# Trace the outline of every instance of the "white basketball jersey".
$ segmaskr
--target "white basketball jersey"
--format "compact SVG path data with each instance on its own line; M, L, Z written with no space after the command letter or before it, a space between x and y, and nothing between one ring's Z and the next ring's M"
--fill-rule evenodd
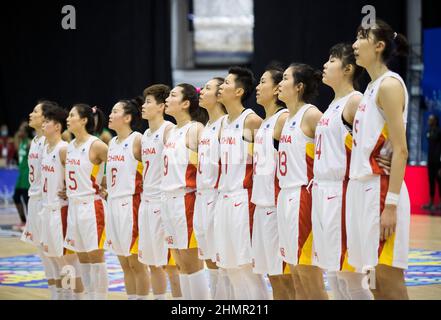
M41 166L42 156L44 148L45 142L45 137L41 136L40 138L34 137L31 144L28 156L29 178L30 187L27 194L31 197L34 196L41 196Z
M218 186L220 175L220 151L219 134L224 120L228 116L222 116L213 123L208 123L205 127L201 135L198 147L198 157L197 186L197 190L212 189L216 189Z
M173 125L170 121L165 121L155 132L151 132L150 128L145 131L142 138L142 151L143 173L143 196L150 198L159 198L161 194L161 190L160 189L163 169L162 156L164 145L164 134L165 130L169 125Z
M219 191L229 192L244 189L248 189L252 188L252 166L253 144L245 141L243 137L244 131L244 124L246 117L255 111L246 108L239 117L229 124L228 118L224 121L220 136L221 168L221 174L218 187Z
M55 205L66 206L68 201L62 199L58 196L58 192L63 191L65 184L65 169L61 161L60 156L60 149L67 146L69 144L64 141L60 141L49 154L48 151L49 146L50 145L46 144L42 155L41 174L42 184L42 201L43 205Z
M287 119L284 125L279 143L279 151L277 175L279 180L279 184L281 188L288 188L299 187L304 185L308 185L313 176L314 148L314 139L306 136L301 128L302 119L306 111L313 106L306 104L292 117Z
M350 166L350 179L359 179L368 176L386 174L378 164L375 158L379 155L390 156L392 152L392 147L388 135L388 129L383 112L376 103L377 94L381 83L385 78L390 77L398 79L403 86L405 93L405 104L402 119L405 127L407 123L408 101L408 93L404 82L400 76L396 73L388 71L368 86L364 94L355 116L353 127L353 142Z
M138 132L132 132L127 138L122 141L119 141L117 136L113 138L109 143L106 171L106 177L108 196L109 198L113 198L126 196L141 193L142 191L142 163L135 158L133 152L133 146L135 138L142 135Z
M349 178L349 164L351 155L352 143L352 137L350 133L343 123L342 115L345 107L349 99L355 95L363 95L357 91L353 91L347 95L331 103L328 108L319 121L316 128L315 138L314 175L314 180L338 181L342 181Z
M191 122L180 128L175 127L171 130L168 138L163 150L162 156L163 176L161 183L161 190L168 192L185 188L194 189L196 188L197 153L187 148L186 141L187 134L192 125L196 125L196 122Z
M289 112L287 109L282 109L267 119L263 121L255 137L253 157L253 164L254 168L253 173L253 183L252 196L251 200L254 204L267 207L276 205L276 198L280 190L279 184L276 173L277 167L278 152L275 148L273 135L275 126L281 114Z
M96 165L91 162L89 156L91 144L99 139L93 136L92 136L84 143L78 147L75 146L75 139L69 143L67 150L67 154L65 170L66 189L68 197L73 198L98 194L103 175L104 162L99 165Z

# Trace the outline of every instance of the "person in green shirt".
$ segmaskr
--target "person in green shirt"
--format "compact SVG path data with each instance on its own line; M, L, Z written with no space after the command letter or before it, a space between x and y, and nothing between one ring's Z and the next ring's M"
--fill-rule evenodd
M26 222L26 217L28 198L28 190L30 186L28 179L29 170L28 165L28 155L30 146L31 138L31 129L26 121L21 123L21 124L14 138L16 146L18 158L18 166L19 174L17 180L13 197L14 202L20 217L21 224L14 226L13 229L18 231L23 229Z

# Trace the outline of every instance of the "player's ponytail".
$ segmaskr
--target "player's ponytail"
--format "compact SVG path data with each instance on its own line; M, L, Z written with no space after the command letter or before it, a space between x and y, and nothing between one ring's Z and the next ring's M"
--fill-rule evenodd
M199 95L195 87L191 85L186 83L182 83L177 85L177 86L182 88L182 97L183 95L182 101L188 100L190 103L189 112L192 120L197 121L205 125L208 120L208 115L207 111L199 106Z
M141 97L135 97L135 98L128 100L121 100L117 103L121 103L123 106L124 114L127 115L131 115L130 128L134 131L140 130L141 124L141 107L145 100Z
M104 123L104 114L101 109L96 106L92 107L86 104L80 103L73 106L78 112L80 118L86 118L87 120L85 128L88 133L92 135L101 133L103 129Z
M318 91L322 78L322 72L313 68L309 65L300 63L294 63L289 66L291 67L295 85L301 83L303 84L303 89L300 95L300 97L304 102L308 103L312 103L312 100L318 95Z

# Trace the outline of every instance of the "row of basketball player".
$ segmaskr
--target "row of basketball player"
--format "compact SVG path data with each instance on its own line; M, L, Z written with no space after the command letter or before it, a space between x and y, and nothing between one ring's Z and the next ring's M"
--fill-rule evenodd
M108 146L92 134L103 119L101 110L82 104L73 105L69 114L48 101L40 102L30 115L30 125L38 131L29 153L30 183L29 220L23 238L39 245L49 284L55 294L62 291L60 269L64 265L73 265L76 271L76 297L86 292L87 298L104 299L107 293L108 281L103 249L109 249L117 255L124 272L125 287L129 299L146 299L151 285L155 299L164 299L166 287L165 269L171 274L173 296L188 299L269 299L263 275L269 275L274 299L328 299L322 275L326 271L334 299L407 299L403 271L407 268L410 214L409 196L403 180L407 157L406 126L408 97L406 87L401 77L387 68L387 63L394 55L407 49L406 39L381 20L370 29L358 28L355 44L337 44L332 48L322 73L305 64L294 63L284 70L277 67L267 67L256 89L257 103L265 108L266 116L264 120L242 104L254 90L253 75L247 68L231 67L226 78L215 78L207 82L200 93L191 84L179 84L171 90L165 85L157 84L145 89L142 110L136 100L122 100L115 104L109 117L109 127L117 133ZM317 93L321 80L335 91L335 97L324 114L310 103ZM372 79L364 94L355 90L355 83L363 67ZM363 285L366 273L375 270L375 289ZM67 119L67 129L76 137L69 144L60 139ZM143 135L135 130L141 118L148 120L149 128ZM173 117L177 125L164 120L164 113ZM210 276L204 273L204 259Z

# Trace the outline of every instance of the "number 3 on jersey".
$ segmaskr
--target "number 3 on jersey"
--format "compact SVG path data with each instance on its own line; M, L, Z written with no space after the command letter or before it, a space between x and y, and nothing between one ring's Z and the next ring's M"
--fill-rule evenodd
M281 176L286 176L287 172L287 156L285 151L280 151L279 154L279 172Z

